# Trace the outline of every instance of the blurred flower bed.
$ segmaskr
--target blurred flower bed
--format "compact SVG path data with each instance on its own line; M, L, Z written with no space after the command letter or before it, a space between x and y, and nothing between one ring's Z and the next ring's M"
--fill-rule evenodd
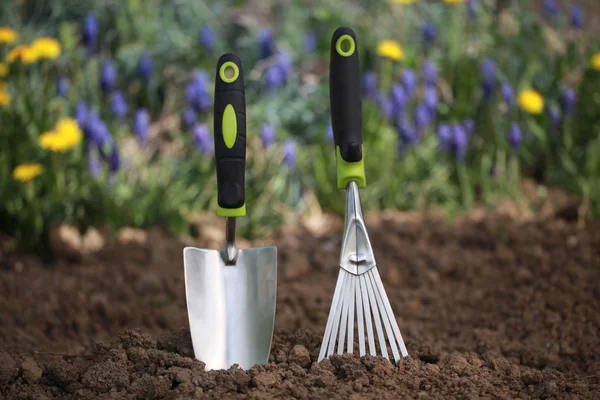
M245 236L258 237L316 207L343 212L343 194L335 188L335 162L329 118L328 67L330 35L337 26L349 25L358 33L363 79L363 122L368 186L363 195L366 209L419 209L443 207L452 213L482 203L490 206L505 197L520 198L519 178L530 175L542 186L559 186L581 198L581 219L600 217L600 43L585 36L583 11L575 4L563 9L552 0L545 0L543 14L535 14L519 1L497 14L494 1L481 0L320 2L155 0L55 1L23 0L6 5L0 14L0 230L14 237L19 248L45 248L47 231L55 224L66 223L83 230L89 226L162 226L177 232L187 232L189 212L217 209L212 138L212 94L216 61L223 52L233 51L242 58L247 85L248 143L247 200L249 215L241 224Z

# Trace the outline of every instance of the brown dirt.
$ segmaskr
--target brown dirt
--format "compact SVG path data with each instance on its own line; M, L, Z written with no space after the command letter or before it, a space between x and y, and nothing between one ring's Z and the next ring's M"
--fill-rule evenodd
M61 261L46 267L31 256L0 254L0 398L34 399L159 398L377 398L600 398L600 224L579 228L574 223L556 218L522 221L491 215L467 218L452 225L430 218L409 218L393 213L369 217L368 225L382 277L411 356L395 367L380 358L346 355L315 363L337 276L340 228L317 236L306 231L284 232L275 241L279 248L279 280L276 331L269 364L247 370L204 371L202 363L193 359L187 326L182 261L182 241L156 230L149 231L144 239L112 242L102 251L78 261ZM204 248L209 242L200 238L194 244Z

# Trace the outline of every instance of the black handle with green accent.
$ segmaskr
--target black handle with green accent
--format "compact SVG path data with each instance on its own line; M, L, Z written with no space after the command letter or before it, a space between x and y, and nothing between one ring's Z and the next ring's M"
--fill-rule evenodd
M218 198L218 206L217 215L225 217L237 217L245 215L245 170L246 148L246 110L244 84L242 65L240 60L236 55L229 53L222 55L217 64L214 99L214 132Z
M339 27L333 34L331 43L330 64L330 101L332 125L336 150L338 177L338 188L344 188L349 181L356 181L360 187L364 187L366 183L364 173L362 125L362 97L358 48L356 37L352 29L345 27Z

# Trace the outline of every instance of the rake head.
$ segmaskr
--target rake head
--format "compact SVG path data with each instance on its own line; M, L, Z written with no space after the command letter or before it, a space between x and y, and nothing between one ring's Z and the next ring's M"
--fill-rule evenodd
M366 342L368 342L369 354L374 356L378 354L377 348L383 357L390 359L388 349L389 348L396 363L408 355L406 348L378 271L362 213L358 189L356 182L350 182L347 188L345 229L340 259L340 270L328 319L323 341L318 361L335 353L337 344L337 354L353 353L355 333L357 333L359 356L366 355Z
M366 355L366 345L368 341L369 354L375 356L379 353L384 357L390 359L388 349L390 348L395 364L408 355L403 339L379 274L377 268L373 268L360 275L355 275L343 269L340 270L318 361L333 354L353 353L355 333L357 333L359 356Z

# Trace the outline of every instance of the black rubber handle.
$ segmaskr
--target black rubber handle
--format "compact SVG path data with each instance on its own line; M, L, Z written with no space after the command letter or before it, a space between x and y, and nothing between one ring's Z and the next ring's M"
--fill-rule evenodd
M354 31L347 27L340 27L334 32L331 43L330 64L330 102L333 132L335 145L339 147L342 160L349 162L357 162L362 160L362 97L358 47Z
M246 148L246 110L243 71L241 61L236 55L229 53L221 56L217 64L214 99L214 133L218 196L218 215L228 217L245 215L245 170Z

